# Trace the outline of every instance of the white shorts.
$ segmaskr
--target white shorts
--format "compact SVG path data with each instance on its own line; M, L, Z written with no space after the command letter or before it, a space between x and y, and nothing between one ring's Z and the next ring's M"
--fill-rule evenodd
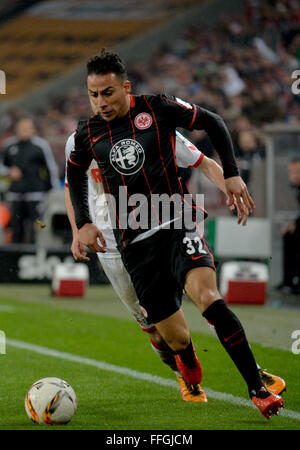
M101 253L97 253L98 257L105 273L115 291L123 303L139 324L144 332L151 332L155 330L155 324L149 324L143 314L134 288L128 273L119 254L117 254L113 257L103 257Z

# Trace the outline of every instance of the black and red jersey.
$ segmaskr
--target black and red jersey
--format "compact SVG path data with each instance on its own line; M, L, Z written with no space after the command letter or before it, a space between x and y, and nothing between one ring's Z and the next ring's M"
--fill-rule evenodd
M102 186L108 197L116 199L116 204L111 205L111 214L115 214L117 229L115 233L119 248L125 247L142 229L123 229L121 221L125 218L119 217L120 186L126 188L128 204L127 214L134 213L135 205L130 203L136 194L143 194L149 201L151 208L151 195L156 194L166 194L170 196L183 193L182 185L178 176L178 169L175 154L175 132L177 127L188 129L203 129L207 131L223 162L224 176L238 175L230 136L225 124L219 116L196 105L189 104L175 97L160 95L145 95L143 96L131 96L131 102L129 112L123 117L107 122L98 115L92 117L79 123L75 139L75 148L70 156L68 166L68 181L77 224L79 228L85 223L90 221L88 214L87 199L84 173L94 158L97 162L99 167Z

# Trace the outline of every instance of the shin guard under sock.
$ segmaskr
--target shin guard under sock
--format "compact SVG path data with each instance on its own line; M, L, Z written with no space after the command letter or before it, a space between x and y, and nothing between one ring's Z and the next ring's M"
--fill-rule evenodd
M207 320L214 325L218 338L228 353L248 385L250 396L252 391L258 392L263 385L263 384L260 378L256 362L248 342L242 325L237 317L227 306L223 299L221 299L216 301L212 304L204 311L203 316Z

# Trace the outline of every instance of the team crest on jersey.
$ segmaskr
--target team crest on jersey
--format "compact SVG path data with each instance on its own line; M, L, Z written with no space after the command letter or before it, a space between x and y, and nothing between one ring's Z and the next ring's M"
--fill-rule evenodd
M152 118L150 114L146 113L140 113L135 117L135 121L134 122L136 127L141 130L149 128L152 124Z
M110 152L110 161L115 170L120 173L124 175L132 175L136 173L140 170L144 163L145 157L145 153L143 148L140 143L134 140L130 139L123 139L117 143L113 146Z

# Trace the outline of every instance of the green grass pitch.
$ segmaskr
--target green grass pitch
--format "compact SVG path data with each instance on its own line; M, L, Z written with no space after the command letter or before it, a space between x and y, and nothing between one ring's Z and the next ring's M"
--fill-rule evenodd
M284 394L285 410L291 412L290 416L282 414L267 421L258 410L243 404L222 400L214 395L208 396L208 404L194 404L182 402L177 386L165 386L150 380L139 379L113 371L103 370L97 367L20 348L11 344L15 340L121 367L175 381L174 375L159 359L150 348L148 336L141 331L118 300L110 287L90 287L84 299L60 299L51 297L49 286L27 286L19 287L2 286L0 300L0 329L4 331L7 339L6 354L0 355L0 430L62 429L67 430L300 430L300 357L287 350L251 342L252 348L258 362L270 371L284 377L287 383L287 390ZM41 378L50 376L59 377L69 381L78 396L78 410L70 423L63 426L37 425L28 420L24 407L25 394L32 383ZM213 334L192 329L192 335L198 355L202 363L204 373L202 386L212 392L231 394L235 398L248 399L246 385L229 358ZM292 313L300 318L300 311ZM189 310L186 317L189 323ZM199 321L203 320L199 313Z

